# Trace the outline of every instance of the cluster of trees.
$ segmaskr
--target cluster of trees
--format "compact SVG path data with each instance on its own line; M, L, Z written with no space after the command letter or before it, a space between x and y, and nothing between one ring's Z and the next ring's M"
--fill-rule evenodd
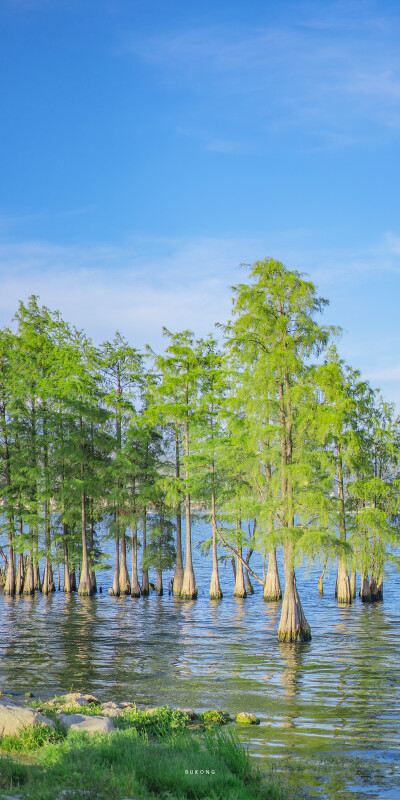
M20 303L15 328L0 331L0 481L6 576L4 590L8 595L54 591L53 564L64 564L64 591L90 595L96 591L96 571L104 561L107 540L115 547L112 594L148 595L150 567L157 571L157 593L162 594L162 572L175 566L173 592L185 598L195 598L198 592L193 568L191 527L193 502L207 511L212 533L205 547L212 549L211 599L221 598L218 549L233 561L236 597L252 592L251 577L263 584L265 601L281 600L282 592L276 557L277 545L284 549L285 588L278 635L281 641L303 641L312 637L296 587L295 566L306 558L320 560L324 567L319 584L321 593L328 559L338 560L336 595L340 603L351 603L356 593L356 571L361 574L360 594L364 601L382 599L385 563L396 560L395 549L398 539L400 426L393 409L338 354L333 342L338 331L318 323L317 317L327 302L317 296L315 285L277 261L267 259L250 267L248 282L234 287L232 317L222 329L222 346L214 336L197 340L191 332L165 333L167 344L163 355L137 352L119 333L96 349L86 335L31 297L27 305ZM249 565L254 550L264 554L264 575L258 576ZM185 566L182 551L182 517L185 521ZM98 535L103 520L107 527L106 540ZM139 582L138 547L143 547ZM131 575L127 565L127 549L131 550Z

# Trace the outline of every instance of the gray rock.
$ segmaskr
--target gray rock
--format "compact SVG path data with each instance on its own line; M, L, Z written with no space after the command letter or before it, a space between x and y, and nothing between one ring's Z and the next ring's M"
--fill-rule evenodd
M110 701L102 704L102 713L111 718L119 717L125 712L121 709L117 703Z
M84 731L89 734L102 733L107 733L115 730L112 720L107 716L91 716L80 714L61 714L59 717L59 724L71 730Z
M48 727L55 728L54 722L33 709L21 707L7 702L0 702L0 736L4 736L17 734L23 727L32 727L40 724Z
M177 710L186 715L190 720L194 720L198 719L198 716L194 710L189 708L178 708Z
M50 700L51 705L58 705L60 704L64 707L82 706L86 705L90 703L99 704L100 702L96 697L92 695L79 692L73 692L62 696L59 698L54 698L51 702Z

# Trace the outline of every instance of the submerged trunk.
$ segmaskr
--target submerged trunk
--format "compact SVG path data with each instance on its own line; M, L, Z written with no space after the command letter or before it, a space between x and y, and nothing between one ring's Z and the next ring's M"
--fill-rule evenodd
M119 597L120 595L120 590L119 575L120 569L119 546L119 536L117 531L116 539L115 556L114 576L113 581L113 585L110 594ZM116 514L116 518L115 518L117 530L118 532L118 519Z
M90 550L89 563L89 571L91 586L93 593L97 593L97 588L96 573L94 569L93 561L94 545L94 533L93 510L93 501L91 501L90 508L89 536L89 546Z
M25 571L24 564L24 556L22 552L20 552L18 560L18 565L16 579L16 594L20 596L23 592L24 580Z
M323 570L318 580L318 587L319 593L322 597L323 595L323 580L326 572L327 564L327 560L325 560Z
M162 573L161 571L157 571L157 579L156 592L158 596L162 596L163 594L163 590Z
M339 603L352 603L351 589L347 566L344 558L340 555L338 563L338 568L335 595ZM345 511L344 488L343 465L341 447L337 445L338 471L339 505L340 510L339 529L340 527L339 538L343 544L346 540L346 518Z
M25 573L23 588L23 594L28 595L33 595L35 591L34 573L33 566L33 559L32 550L30 547L28 555L28 560Z
M245 579L247 594L254 594L254 589L251 582L249 573L247 565L249 564L249 561L251 556L253 552L253 548L251 548L248 552L248 553L245 560L246 561L245 574Z
M370 588L371 600L374 602L378 602L383 600L383 580L382 576L375 577L374 575L371 575Z
M339 603L352 603L352 597L350 581L347 568L345 561L341 558L339 558L337 578L336 585L336 596Z
M267 574L264 586L263 595L265 601L279 601L282 597L282 593L277 565L276 552L275 546L269 553Z
M173 595L180 595L182 590L184 576L182 550L182 528L181 503L179 500L176 519L176 562L173 583ZM175 470L177 481L180 477L180 459L179 444L178 427L175 425Z
M69 568L68 547L66 539L64 535L63 542L64 562L64 582L63 586L64 592L70 594L72 590L71 583L71 577ZM64 534L66 533L66 528L64 525Z
M55 587L53 579L53 574L51 562L50 557L46 555L42 586L42 593L47 595L54 591Z
M354 600L356 596L356 570L354 569L351 574L350 581L350 586L351 596L352 600Z
M182 517L181 517L180 508L176 518L176 562L173 581L173 595L180 595L182 590L184 573L183 567L182 544Z
M362 573L361 578L361 582L360 595L362 602L371 602L371 594L368 576L364 573Z
M236 576L234 594L235 597L246 598L247 594L244 581L243 566L242 562L237 558L236 569ZM242 548L241 546L237 549L241 557L242 554Z
M186 494L186 562L181 593L181 597L188 599L195 599L197 596L197 589L193 567L192 559L191 540L191 530L190 507L190 496Z
M142 584L141 591L142 595L147 596L149 595L149 577L147 569L142 569ZM147 512L145 508L144 512L143 523L143 557L145 558L146 554L147 540Z
M183 598L192 599L196 599L198 592L195 579L192 560L191 524L190 501L190 496L187 491L186 496L186 559L181 595ZM185 427L185 456L189 457L189 429L188 418L186 418ZM187 463L186 465L186 482L188 485L189 477L189 471ZM186 390L186 405L188 408L188 390Z
M14 550L12 544L12 535L10 530L9 535L9 550L8 565L5 585L4 586L4 594L9 595L15 595L16 587L15 562Z
M131 596L136 597L140 597L141 593L138 577L137 562L137 528L135 522L135 529L132 525L131 530L132 552L132 562L131 585Z
M119 574L119 582L120 590L121 594L128 595L131 593L131 589L129 577L126 560L126 540L125 531L124 531L121 538L121 558Z
M285 591L283 600L281 616L278 633L278 640L284 642L302 642L311 640L311 632L310 627L305 617L297 590L294 566L294 562L293 543L285 544L284 557L285 585Z
M223 595L220 585L218 565L217 546L216 514L215 509L215 496L213 491L212 496L212 534L213 538L212 551L213 564L210 588L210 599L221 599Z
M83 491L81 498L82 529L82 563L80 572L80 576L78 594L81 595L89 596L93 594L93 590L90 579L88 560L88 553L86 533L86 501L85 494ZM82 482L84 476L83 463L81 468Z

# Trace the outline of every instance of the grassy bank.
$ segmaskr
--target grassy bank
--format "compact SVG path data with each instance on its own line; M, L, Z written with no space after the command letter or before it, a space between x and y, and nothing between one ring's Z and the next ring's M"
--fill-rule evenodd
M238 742L234 732L213 729L193 734L183 725L179 714L168 709L158 709L150 715L131 710L116 722L118 727L113 733L92 735L62 730L58 726L53 730L38 727L24 731L18 736L3 737L0 741L0 793L32 800L122 800L127 797L142 800L245 800L289 800L298 796L277 778L263 775L251 766L247 752Z

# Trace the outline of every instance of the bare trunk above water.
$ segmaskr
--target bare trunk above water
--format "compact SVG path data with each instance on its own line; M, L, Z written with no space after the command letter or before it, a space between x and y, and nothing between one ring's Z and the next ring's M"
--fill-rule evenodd
M364 573L362 573L361 578L361 582L360 595L362 602L371 602L371 594L368 576Z
M339 558L337 577L336 586L336 598L339 603L352 603L352 598L350 581L347 568L345 561L341 558Z
M131 529L132 555L132 562L131 585L131 596L136 597L141 597L141 592L138 578L137 561L137 529L132 526Z
M119 582L120 590L121 594L128 595L131 593L131 589L129 577L126 560L126 541L125 532L123 532L121 539L121 557L119 575Z
M294 568L294 560L293 543L285 544L284 557L285 583L285 591L283 600L281 616L278 633L278 637L279 641L290 642L303 642L311 640L311 632L310 627L305 617L297 590Z
M20 596L23 592L24 580L25 573L24 562L24 556L21 551L18 558L18 565L16 579L16 594Z
M243 566L242 562L237 557L236 564L236 576L234 592L234 597L246 598L247 596L244 579ZM238 551L241 557L242 555L242 547L238 547Z
M212 549L212 556L213 564L209 596L210 594L210 599L218 600L222 598L222 592L220 584L218 566L217 543L217 535L216 512L215 495L213 490L212 495L212 534L213 538ZM213 466L213 474L214 472L214 464Z
M265 601L279 601L282 597L282 593L277 564L276 553L276 549L275 547L270 550L268 558L268 568L264 586L263 595Z

